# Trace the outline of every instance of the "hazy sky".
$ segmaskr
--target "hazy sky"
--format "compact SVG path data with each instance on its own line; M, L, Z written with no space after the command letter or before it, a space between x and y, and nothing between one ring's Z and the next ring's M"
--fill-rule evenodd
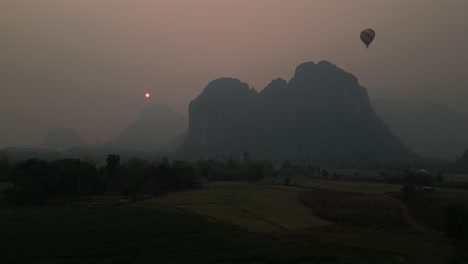
M328 60L357 76L373 97L406 97L439 100L468 113L468 0L462 0L235 0L67 0L0 0L0 146L10 145L27 146L37 145L50 129L68 127L73 128L88 141L107 140L135 118L143 107L156 103L163 103L186 115L189 102L199 94L210 80L220 77L236 77L261 91L273 78L281 77L290 80L298 63L310 61ZM359 32L368 26L376 30L376 38L368 50L359 40ZM152 94L150 101L143 97L146 91Z

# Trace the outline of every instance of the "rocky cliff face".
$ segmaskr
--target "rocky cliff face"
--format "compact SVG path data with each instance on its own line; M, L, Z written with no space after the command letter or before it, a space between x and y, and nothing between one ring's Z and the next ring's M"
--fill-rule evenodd
M212 81L196 99L191 102L189 109L189 127L187 136L179 152L188 155L202 155L206 156L227 154L238 155L244 152L263 157L334 161L346 161L356 162L372 160L398 159L411 154L390 131L373 110L365 88L359 85L356 77L346 72L327 61L316 63L308 62L297 66L294 77L288 82L279 78L273 81L259 93L246 84L234 79L224 78Z
M216 153L223 154L226 152L239 152L248 147L250 141L254 139L251 134L256 131L251 127L255 120L252 116L256 111L257 92L238 80L229 78L222 78L213 81L207 85L203 92L193 101L189 104L189 127L186 139L183 144L183 149L187 151L199 154L204 153Z

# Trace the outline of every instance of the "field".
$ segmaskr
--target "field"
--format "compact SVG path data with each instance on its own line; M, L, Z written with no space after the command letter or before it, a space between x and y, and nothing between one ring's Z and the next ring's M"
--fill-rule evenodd
M315 179L310 179L298 178L296 181L301 187L306 188L311 188L331 190L335 191L348 192L358 193L373 194L377 195L378 194L393 193L401 191L401 185L381 183L360 182L352 181L335 181Z
M449 173L445 175L445 179L444 180L451 182L468 182L468 176L467 174L455 173Z
M231 263L235 262L240 263L354 263L394 263L393 254L390 252L322 242L311 236L301 237L301 240L291 239L280 239L249 232L240 227L210 218L204 217L168 206L146 201L145 202L119 206L53 206L29 208L2 208L0 219L0 245L2 256L2 263Z
M239 260L250 260L251 254L263 259L270 254L268 246L252 254L250 249L256 244L268 244L269 242L236 228L217 223L213 223L204 218L163 207L154 207L150 210L132 206L112 207L104 207L96 209L75 206L60 208L54 207L27 209L3 210L0 221L2 258L3 263L145 263L149 260L180 263L190 259L203 261L214 261L218 259L222 262L227 261L233 257L238 255ZM216 255L212 254L213 250L217 251L223 248L233 251Z
M443 235L421 224L413 217L411 208L407 208L388 194L400 191L399 185L294 178L295 186L284 186L271 179L258 183L218 182L208 183L201 188L172 193L132 203L122 204L116 196L95 197L92 201L71 205L61 205L24 208L2 206L0 213L0 246L5 263L219 263L438 263L444 263L451 259L453 250ZM437 189L434 195L447 199L468 197L468 192L454 189Z
M456 203L461 203L468 204L468 190L461 189L441 188L437 188L435 192L431 193L426 193L417 197L411 201L410 205L414 212L416 216L420 219L424 219L425 222L433 228L440 231L444 230L444 225L443 223L444 219L445 209L449 204Z
M403 228L407 226L403 214L402 209L399 204L394 202L387 197L383 196L368 195L360 193L342 192L316 189L318 190L303 192L299 193L299 200L311 208L316 215L334 222L351 224L365 227L374 226L392 228Z
M414 263L423 260L427 263L443 263L453 251L444 236L430 229L423 227L408 214L409 210L387 194L399 192L401 186L390 184L380 184L361 182L341 182L295 178L296 186L287 186L275 184L270 179L262 184L218 183L199 190L170 194L162 198L155 198L144 202L149 206L153 204L166 204L185 211L199 214L223 222L239 226L246 230L259 234L268 234L282 237L295 236L305 239L312 238L342 246L351 246L373 250L379 250L392 254L394 259ZM443 189L441 193L451 193L454 189Z
M213 218L226 222L239 225L252 232L270 232L283 230L288 231L305 229L327 224L328 222L321 219L312 214L310 210L297 199L297 189L291 187L287 188L263 185L255 185L235 183L218 183L217 185L209 186L205 189L170 194L162 198L157 198L144 202L147 203L164 204L192 212L198 213Z
M10 185L11 184L7 183L0 182L0 191L2 191L9 187Z

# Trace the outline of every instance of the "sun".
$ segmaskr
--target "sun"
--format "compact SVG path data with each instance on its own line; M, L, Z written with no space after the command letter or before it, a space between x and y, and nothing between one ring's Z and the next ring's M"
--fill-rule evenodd
M145 98L150 98L150 94L148 93L146 93L145 96Z

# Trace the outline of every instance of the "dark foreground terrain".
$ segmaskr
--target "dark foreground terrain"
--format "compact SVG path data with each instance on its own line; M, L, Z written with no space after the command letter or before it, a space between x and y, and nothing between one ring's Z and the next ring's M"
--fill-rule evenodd
M2 263L464 263L456 255L454 248L442 233L416 219L412 209L390 194L400 189L399 185L359 182L336 181L313 179L296 179L293 186L285 186L272 179L261 183L211 182L198 189L169 193L163 196L132 202L122 200L117 196L101 196L77 203L62 203L31 207L16 207L1 205L0 218L0 243ZM439 189L437 195L467 197L467 190Z

